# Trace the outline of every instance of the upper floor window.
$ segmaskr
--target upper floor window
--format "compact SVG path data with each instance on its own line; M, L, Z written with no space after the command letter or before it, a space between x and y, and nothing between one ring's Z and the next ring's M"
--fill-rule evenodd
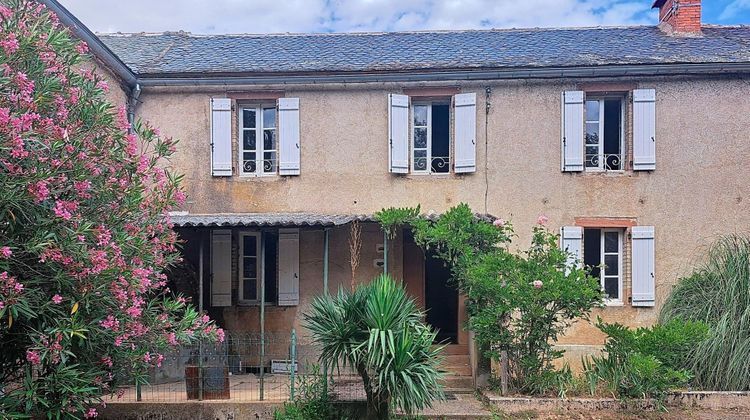
M448 173L450 169L450 103L415 103L412 108L413 121L412 142L412 172L417 173Z
M278 171L276 117L277 111L275 106L243 106L241 110L240 139L240 166L242 175L274 175Z
M622 100L618 98L587 98L585 104L585 170L602 171L623 169L623 147Z

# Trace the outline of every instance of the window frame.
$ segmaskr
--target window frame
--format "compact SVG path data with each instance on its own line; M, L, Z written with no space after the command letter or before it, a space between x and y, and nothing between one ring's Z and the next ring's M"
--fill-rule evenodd
M410 120L409 123L409 145L410 173L417 175L445 175L455 173L451 166L453 158L453 149L452 145L453 141L452 124L454 113L453 107L450 99L444 100L412 100L410 104L409 111ZM449 110L448 115L448 122L449 126L448 135L448 148L449 152L447 158L448 172L434 172L432 169L433 158L432 153L432 111L433 105L447 105ZM414 144L415 132L417 128L427 128L427 148L416 148ZM420 106L427 106L427 126L415 126L415 107ZM415 150L426 150L426 169L422 170L416 169L416 161Z
M612 306L622 306L624 301L623 296L623 291L624 277L623 273L624 245L624 229L618 228L600 228L600 269L599 278L602 291L605 291L605 282L606 278L617 278L618 282L618 298L614 299L605 297L605 304ZM605 252L605 238L607 232L614 232L618 234L618 252ZM616 276L606 274L605 263L607 255L617 255L618 259L618 268Z
M627 97L622 95L610 95L585 94L583 107L584 109L584 116L583 121L584 127L583 162L584 172L596 173L611 172L625 172L626 143L625 133L625 109L627 102ZM620 169L607 169L603 151L605 142L604 117L604 105L606 100L616 100L620 101L620 165ZM587 166L588 156L587 149L588 145L586 137L588 132L587 128L588 124L594 122L598 123L599 133L599 142L597 145L598 149L599 163L598 167L591 167ZM587 102L597 100L599 108L599 116L598 121L593 120L589 120Z
M276 104L264 103L256 103L252 104L240 104L238 107L238 155L239 177L266 177L279 176L279 149L278 126L278 107ZM252 172L245 171L244 166L244 131L253 129L256 133L256 148L254 151L256 154L255 160L256 170ZM264 166L264 153L271 152L275 153L275 162L273 171L266 172L262 170ZM273 128L265 128L263 118L263 109L274 108L274 124ZM273 130L275 139L275 148L272 150L265 150L264 145L264 132L267 130ZM255 128L244 128L244 110L255 110Z
M261 250L262 243L261 238L261 232L253 231L239 231L239 243L237 267L238 283L238 303L243 304L259 304L260 302L259 294L260 290L260 281L264 274L261 269L261 259L263 254ZM255 280L256 284L256 299L245 299L244 294L244 284L245 280L244 273L244 258L246 258L244 252L244 237L255 237L256 243L256 276Z

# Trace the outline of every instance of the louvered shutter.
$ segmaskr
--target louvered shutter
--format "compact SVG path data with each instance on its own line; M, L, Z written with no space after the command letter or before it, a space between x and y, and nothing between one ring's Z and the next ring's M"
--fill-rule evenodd
M293 306L299 304L299 229L279 229L279 244L278 253L279 257L278 296L278 306Z
M279 163L279 171L280 175L300 175L300 135L299 106L299 98L281 98L278 100L279 120L279 148L280 152Z
M232 176L231 118L231 99L227 98L211 98L211 136L212 176Z
M231 281L232 263L231 259L232 253L231 234L231 230L213 230L211 238L211 306L218 307L222 307L231 306Z
M582 248L583 228L578 226L566 226L561 228L561 249L568 252L568 259L567 263L568 267L582 267Z
M655 89L637 89L633 91L633 170L655 170L655 159Z
M466 93L454 95L455 115L455 120L454 125L455 133L454 137L455 163L454 169L456 173L470 173L476 171L476 93Z
M562 95L562 171L569 172L583 171L584 167L584 101L584 91L565 91Z
M631 229L632 241L632 305L651 307L655 305L655 277L654 273L655 267L654 226L636 226Z
M398 173L403 174L408 173L409 165L409 100L408 95L388 94L389 105L389 171L392 173Z

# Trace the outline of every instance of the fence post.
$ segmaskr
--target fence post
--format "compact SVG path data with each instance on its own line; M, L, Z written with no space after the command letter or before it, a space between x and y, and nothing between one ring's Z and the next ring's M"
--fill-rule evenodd
M138 401L138 402L142 401L141 385L139 381L137 379L136 381L136 401Z
M293 327L291 332L290 349L290 360L291 364L290 367L290 400L294 400L295 396L295 372L296 350L296 333Z
M204 383L203 360L203 351L202 340L199 340L199 350L198 373L198 400L201 401L203 400Z

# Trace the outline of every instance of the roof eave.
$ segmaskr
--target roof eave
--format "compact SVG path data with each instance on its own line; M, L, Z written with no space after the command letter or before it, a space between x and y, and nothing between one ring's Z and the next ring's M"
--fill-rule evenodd
M69 11L56 0L40 0L48 9L57 15L61 23L71 29L74 35L88 44L90 52L115 74L122 82L126 86L131 89L137 85L137 78L134 72L117 56L87 27Z

